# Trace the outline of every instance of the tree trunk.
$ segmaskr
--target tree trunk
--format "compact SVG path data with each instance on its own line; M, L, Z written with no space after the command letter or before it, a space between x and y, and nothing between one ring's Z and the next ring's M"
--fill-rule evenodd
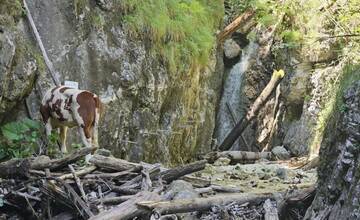
M270 81L255 101L250 109L247 113L245 117L242 118L230 132L221 144L219 148L219 149L223 151L229 149L250 123L256 116L261 108L265 103L268 99L273 91L281 81L283 77L283 74L276 71L275 71L272 76L271 80Z
M255 15L255 11L251 10L248 10L243 13L243 14L239 16L232 22L227 26L226 26L224 30L218 34L218 41L221 42L222 42L229 36L234 32L243 24L248 21Z

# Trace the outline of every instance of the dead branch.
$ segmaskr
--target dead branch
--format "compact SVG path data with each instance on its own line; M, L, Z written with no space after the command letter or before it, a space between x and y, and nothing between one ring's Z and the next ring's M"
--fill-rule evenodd
M87 198L81 182L81 181L77 175L72 165L69 164L68 166L70 170L77 185L80 191L81 195L85 202L87 202Z
M94 171L98 167L94 166L89 166L77 171L75 171L75 174L76 176L81 177L90 173ZM57 177L63 180L72 178L74 175L73 173L68 173L70 174L65 174L61 176Z

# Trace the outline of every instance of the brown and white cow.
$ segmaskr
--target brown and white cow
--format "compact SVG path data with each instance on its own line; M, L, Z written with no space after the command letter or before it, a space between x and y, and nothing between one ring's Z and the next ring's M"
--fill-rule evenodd
M64 86L60 86L49 89L44 96L40 107L40 111L45 125L47 135L51 134L52 129L56 128L60 128L61 150L62 154L67 152L66 145L66 136L68 127L76 127L77 125L83 144L87 147L92 147L90 146L98 147L98 125L100 116L102 109L102 104L98 96L88 91L71 88Z

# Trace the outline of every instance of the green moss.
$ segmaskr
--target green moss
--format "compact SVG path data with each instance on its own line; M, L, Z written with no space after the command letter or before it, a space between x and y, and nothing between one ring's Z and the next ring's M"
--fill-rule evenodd
M23 13L23 10L22 5L20 0L0 0L0 25L11 26L16 22Z
M82 13L85 8L87 4L87 1L89 0L74 0L73 4L74 8L74 12L76 16L80 15Z
M155 1L147 0L121 0L122 8L128 13L125 17L126 23L132 33L139 37L145 36L151 42L153 51L161 56L168 66L171 73L180 72L185 72L190 65L188 64L194 64L202 66L206 65L210 57L211 51L215 44L215 33L223 15L223 9L221 0L214 0L210 1L202 0L187 1L175 0L159 0Z

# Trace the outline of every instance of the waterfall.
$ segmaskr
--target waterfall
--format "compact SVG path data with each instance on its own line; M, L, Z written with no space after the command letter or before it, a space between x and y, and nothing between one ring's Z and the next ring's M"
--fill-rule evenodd
M231 69L225 81L224 86L223 93L221 98L219 110L217 116L215 136L219 145L234 126L234 121L231 114L230 109L233 111L236 122L245 114L247 100L243 92L244 74L247 70L250 62L256 53L258 46L255 42L250 42L248 46L244 49L241 57L238 63L235 64ZM232 150L240 150L239 146L238 141L233 145Z

